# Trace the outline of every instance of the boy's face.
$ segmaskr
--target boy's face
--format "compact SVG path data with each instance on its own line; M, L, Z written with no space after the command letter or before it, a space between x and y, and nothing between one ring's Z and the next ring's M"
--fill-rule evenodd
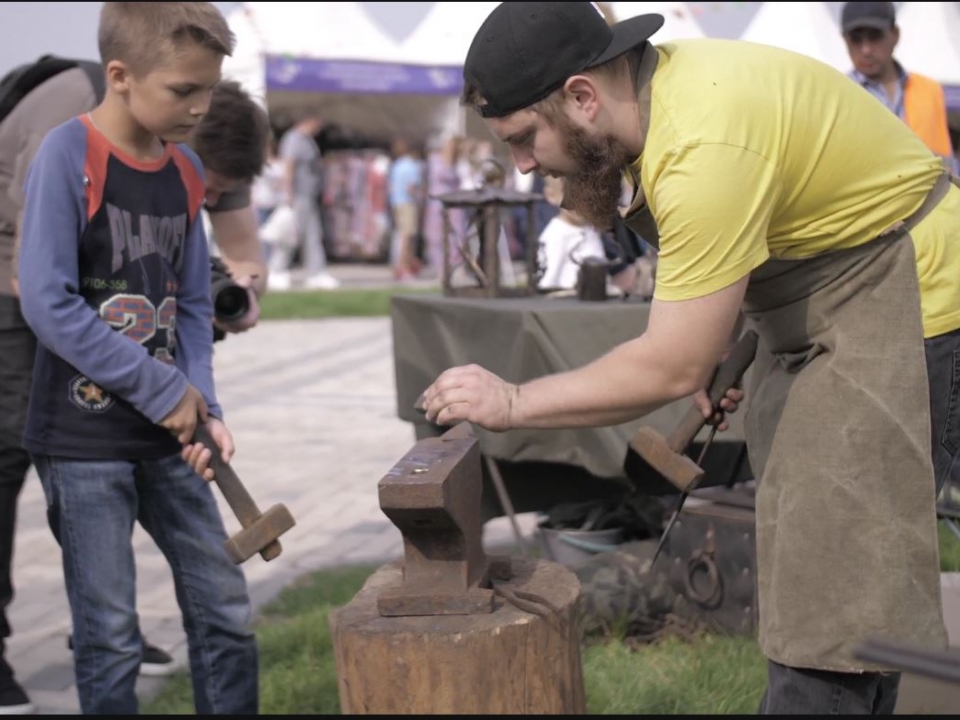
M208 111L213 88L220 81L223 56L203 46L192 43L184 43L169 54L165 62L141 77L129 76L128 99L130 112L141 126L164 141L176 143L185 141Z

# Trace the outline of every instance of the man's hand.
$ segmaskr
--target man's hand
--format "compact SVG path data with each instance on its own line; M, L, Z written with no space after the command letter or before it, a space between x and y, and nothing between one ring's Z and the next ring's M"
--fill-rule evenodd
M239 319L225 323L215 320L214 325L226 333L242 333L254 327L259 320L261 312L257 295L253 287L255 276L246 276L234 278L234 282L238 285L247 289L249 300L249 311Z
M192 440L198 420L206 422L208 418L208 407L200 392L192 385L188 385L187 390L177 405L159 424L173 434L181 444L187 444Z
M215 477L214 472L209 466L214 448L207 448L201 443L189 443L184 446L182 454L183 459L207 482L212 481ZM206 423L207 429L218 447L215 449L220 451L220 456L224 463L229 463L235 453L235 447L232 435L224 423L216 418L210 418Z
M701 390L694 396L694 400L709 424L717 426L718 431L725 431L730 427L726 419L726 414L736 412L745 395L744 391L739 388L731 388L720 402L721 411L717 412L712 406L706 390Z
M502 432L511 428L514 406L519 394L519 387L503 380L494 374L476 365L471 365L449 369L443 373L423 394L423 406L428 421L441 426L452 426L461 421L471 422L491 431Z

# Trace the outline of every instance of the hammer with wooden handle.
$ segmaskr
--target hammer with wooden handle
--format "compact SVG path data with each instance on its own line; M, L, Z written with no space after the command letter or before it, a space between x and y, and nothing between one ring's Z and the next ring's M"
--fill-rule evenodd
M210 435L205 425L199 422L194 437L194 442L201 443L212 452L209 467L214 471L214 480L243 528L225 542L224 547L231 560L236 564L244 562L258 552L265 561L273 560L281 554L282 548L278 538L296 524L286 505L278 504L262 513L230 465L224 462L217 444Z
M684 453L686 449L707 422L698 406L692 406L667 439L650 426L641 426L630 444L631 448L653 469L681 491L686 492L702 480L705 473L701 467ZM752 330L744 334L717 370L708 390L709 399L714 408L718 408L726 394L741 378L755 357L758 343L758 335Z

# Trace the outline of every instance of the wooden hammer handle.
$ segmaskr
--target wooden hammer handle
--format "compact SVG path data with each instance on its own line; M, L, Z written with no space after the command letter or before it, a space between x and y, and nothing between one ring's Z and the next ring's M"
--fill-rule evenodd
M211 451L212 456L209 466L214 471L215 481L226 500L244 529L256 522L261 516L261 512L247 490L229 464L224 462L221 455L221 450L210 434L205 425L198 421L193 441L201 443Z
M708 394L712 406L716 408L729 390L739 381L755 358L758 342L758 337L755 331L751 330L745 333L731 351L727 358L719 366L709 387ZM682 453L693 440L707 422L698 406L693 405L668 438L668 445L675 453Z

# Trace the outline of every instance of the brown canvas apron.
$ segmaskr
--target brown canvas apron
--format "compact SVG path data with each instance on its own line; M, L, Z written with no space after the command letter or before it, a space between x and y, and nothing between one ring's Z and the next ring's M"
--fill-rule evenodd
M939 648L947 645L941 605L937 525L930 443L930 415L916 259L909 230L937 204L950 186L945 174L920 210L899 229L858 248L828 253L807 260L770 260L752 273L743 311L762 338L747 391L745 426L750 462L757 481L757 551L760 646L767 658L788 666L845 672L888 670L853 659L852 650L859 642L876 636ZM656 227L648 211L627 224L642 234Z

